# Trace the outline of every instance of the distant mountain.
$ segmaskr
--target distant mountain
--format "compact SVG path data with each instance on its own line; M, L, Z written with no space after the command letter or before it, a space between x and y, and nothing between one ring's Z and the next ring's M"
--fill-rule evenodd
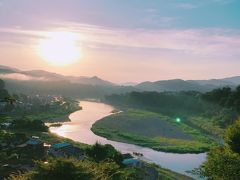
M222 79L211 79L209 80L189 80L189 82L195 82L201 85L206 85L221 86L234 86L238 84L235 84L230 81L229 81Z
M159 92L166 91L188 91L190 90L195 91L199 91L203 92L212 90L213 89L226 86L233 87L234 87L240 84L240 77L232 77L230 78L220 79L200 80L186 80L177 79L169 80L165 80L153 82L149 82L149 81L141 83L135 86L138 89L144 91L155 91Z
M113 83L102 79L96 76L91 77L79 76L67 76L42 70L23 71L13 68L4 66L0 66L0 79L4 79L8 88L11 93L33 93L58 94L62 94L68 96L80 97L89 98L98 97L102 98L106 95L113 94L113 93L118 94L125 93L133 91L155 91L159 92L168 91L190 91L188 90L205 92L217 88L225 86L234 87L240 84L240 76L233 77L220 79L200 80L184 80L180 79L166 80L157 81L153 82L147 81L136 85L135 83L127 83L119 85Z
M34 77L39 78L46 78L48 80L63 80L66 78L62 75L58 74L42 70L33 70L29 71L22 71L19 73Z
M122 83L119 85L126 86L135 86L139 83L133 82L124 82L126 83Z
M155 91L159 92L166 91L186 91L190 90L199 91L205 91L209 90L213 88L212 86L207 87L201 85L196 82L192 81L186 81L179 79L174 79L172 80L167 80L152 82L144 82L137 85L135 87L144 91Z
M74 83L87 84L92 85L107 86L114 86L115 84L108 81L103 80L96 76L90 77L82 77L84 76L77 77L71 76L67 76L66 79L67 79Z
M0 74L14 73L15 73L20 71L17 69L6 66L4 66L0 65Z
M236 85L240 85L240 76L234 76L236 77L232 77L221 79L228 82L231 82Z
M99 78L96 76L92 77L76 76L66 76L59 74L41 70L21 71L17 69L12 68L5 66L0 66L0 74L5 74L5 76L3 77L7 78L6 74L15 74L24 75L29 77L28 79L34 80L38 80L57 81L68 81L73 83L84 84L92 85L107 86L114 86L114 84L108 81L103 80Z

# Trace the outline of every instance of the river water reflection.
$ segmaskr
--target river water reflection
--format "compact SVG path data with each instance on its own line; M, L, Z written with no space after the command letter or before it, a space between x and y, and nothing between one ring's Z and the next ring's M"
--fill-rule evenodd
M143 158L147 161L153 162L161 166L186 175L186 171L192 170L192 169L197 167L205 161L206 157L206 153L196 154L182 154L168 153L156 151L151 149L130 144L112 141L102 137L95 135L91 130L92 124L98 120L111 114L113 107L103 103L94 102L86 101L81 101L80 105L84 108L83 109L75 112L70 115L71 122L62 123L64 124L59 127L51 127L50 131L64 137L80 142L88 144L93 144L97 142L104 144L110 144L123 153L127 153L138 152L144 154Z

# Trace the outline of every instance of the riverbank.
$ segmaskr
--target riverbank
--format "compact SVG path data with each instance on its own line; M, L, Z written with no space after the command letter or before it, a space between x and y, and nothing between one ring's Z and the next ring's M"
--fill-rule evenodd
M202 153L207 151L215 144L214 140L203 134L196 129L190 127L183 123L176 122L168 117L159 114L141 110L131 109L124 112L111 115L100 120L93 124L91 129L94 133L98 135L106 138L110 140L132 144L150 148L158 151L178 153Z
M190 171L200 166L204 161L206 157L206 153L198 154L188 154L167 153L159 151L152 150L152 149L134 145L135 144L130 144L107 140L107 139L94 134L91 130L92 125L100 119L107 117L112 114L113 107L109 105L102 103L85 101L81 101L81 106L84 108L80 111L76 111L69 116L71 120L70 122L62 123L62 126L58 127L50 127L50 131L60 136L79 142L86 144L92 145L98 142L102 144L110 144L118 150L123 153L129 153L138 152L144 155L139 158L150 163L153 163L164 168L169 169L180 174L190 175L185 171Z
M79 104L78 102L72 102L71 107L71 109L65 110L66 109L61 109L61 111L57 111L47 115L43 120L45 123L60 123L67 122L71 121L69 117L69 115L76 111L81 110L82 110L82 108Z
M31 136L39 137L40 140L46 144L54 144L58 143L67 142L75 146L80 148L85 151L93 146L74 141L68 138L65 138L49 132L28 132L19 130L17 131L13 131L9 132L13 135L16 134L25 134L27 138L28 137L33 137ZM191 180L193 179L187 176L170 170L165 168L163 168L154 164L149 163L145 162L144 169L142 169L151 175L152 170L157 173L158 178L164 179L183 180ZM117 170L120 170L127 175L129 173L131 173L137 175L142 175L143 170L142 172L137 168L121 167ZM20 159L16 160L16 163L20 162L29 163L33 166L34 162L29 158L26 157L28 156L24 156L25 159ZM49 157L47 156L41 156L38 158L39 162L43 159L46 161ZM89 157L86 157L86 161L93 163L91 164L96 163L93 159L89 159ZM104 164L100 161L98 165L97 163L93 168L98 168ZM7 172L3 169L2 170L0 165L0 173L1 175L1 171L6 177L7 173L6 175ZM12 151L19 153L17 148L16 151L12 146L11 149ZM5 153L4 151L0 151L0 154ZM6 159L1 159L3 160L7 162ZM83 161L77 161L80 163ZM106 167L108 168L112 170L110 167ZM0 133L1 135L1 130ZM156 178L156 173L155 176Z
M157 173L158 171L158 178L163 179L180 180L194 180L194 179L186 175L179 173L173 171L169 169L163 168L162 167L155 164L145 162L147 166L151 168L156 170ZM50 144L58 142L67 142L73 144L73 145L82 149L86 149L92 146L90 145L89 145L74 141L68 138L65 138L52 133L46 133L42 134L34 134L37 135L44 141Z
M45 120L44 121L48 123L58 123L67 122L71 121L69 117L69 115L72 113L67 113L69 114L57 117L52 117Z

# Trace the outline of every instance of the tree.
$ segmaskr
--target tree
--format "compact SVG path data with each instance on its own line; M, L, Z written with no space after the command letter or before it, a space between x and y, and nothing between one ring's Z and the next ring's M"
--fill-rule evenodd
M122 165L122 163L123 157L121 153L116 150L113 146L108 144L106 145L102 145L98 143L96 143L91 147L86 150L87 155L89 156L97 162L99 162L103 161L107 159L110 159L116 162L117 164Z
M206 177L210 180L238 180L240 176L240 156L237 154L226 148L222 147L217 147L213 149L208 153L207 160L202 167L201 171L200 172L202 176Z
M227 129L225 136L225 141L232 151L236 153L240 154L240 119L237 121Z
M85 168L83 167L85 166L79 166L79 165L75 160L69 159L51 159L48 163L40 162L42 161L37 162L36 166L34 170L24 175L17 176L13 176L9 179L13 179L36 180L65 180L67 179L76 180L80 179L85 180L91 179L93 177L93 173L90 172L92 171Z
M200 175L206 177L211 180L219 180L217 179L226 180L238 180L240 177L240 131L239 133L240 125L240 120L238 120L232 125L227 129L225 136L225 145L221 147L216 147L210 150L210 151L207 156L207 160L202 166L200 169Z
M107 180L112 180L133 179L137 179L136 171L126 168L122 168L114 162L112 161L98 163L88 160L80 161L73 159L64 159L50 159L47 163L39 161L33 170L24 174L15 175L11 175L9 179L12 180L69 180L94 180L98 179Z
M26 130L30 131L34 131L47 132L48 131L48 127L44 124L44 122L40 120L35 120L30 118L24 117L22 118L13 120L12 125L11 124L10 128L15 129Z

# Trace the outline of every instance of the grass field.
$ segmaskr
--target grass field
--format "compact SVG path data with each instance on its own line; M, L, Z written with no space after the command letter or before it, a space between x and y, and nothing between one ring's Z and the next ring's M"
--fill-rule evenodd
M188 121L180 118L179 117L180 121L177 121L176 118L171 118L160 114L147 111L140 110L134 109L129 109L121 113L114 114L105 118L97 122L93 125L92 130L95 134L105 137L112 140L130 143L135 144L146 147L161 151L181 153L198 153L208 151L215 142L214 138L208 134L204 134L199 128L194 128L188 125Z

